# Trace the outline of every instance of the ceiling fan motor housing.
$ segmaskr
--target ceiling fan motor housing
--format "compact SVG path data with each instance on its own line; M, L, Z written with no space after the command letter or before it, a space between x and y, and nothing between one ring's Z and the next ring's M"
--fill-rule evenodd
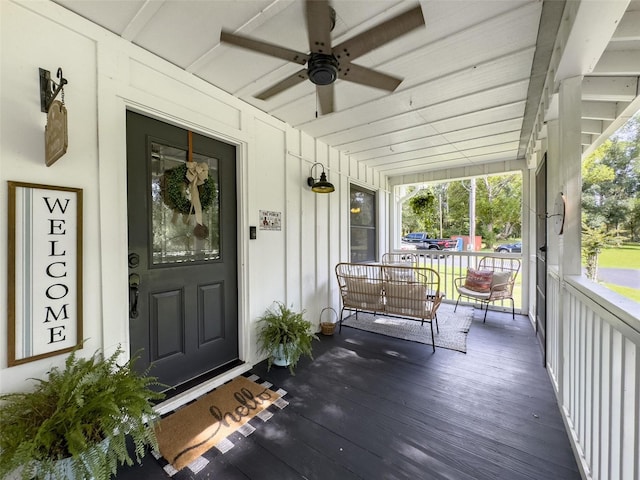
M333 83L337 78L339 63L334 55L312 52L308 61L308 77L315 85L327 85Z

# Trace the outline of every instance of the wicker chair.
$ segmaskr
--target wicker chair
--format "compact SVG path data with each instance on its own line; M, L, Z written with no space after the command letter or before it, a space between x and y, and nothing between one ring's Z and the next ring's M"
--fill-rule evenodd
M489 303L510 299L512 304L512 318L515 319L515 308L513 296L513 288L521 263L519 259L492 257L484 257L479 260L478 269L468 269L467 276L454 279L454 283L458 296L454 310L455 311L462 296L479 301L485 309L484 320L485 323Z

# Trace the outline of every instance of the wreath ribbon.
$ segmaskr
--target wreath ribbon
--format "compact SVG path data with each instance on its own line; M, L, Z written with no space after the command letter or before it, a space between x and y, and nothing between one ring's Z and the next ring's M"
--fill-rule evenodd
M208 177L208 164L204 162L200 163L190 161L185 163L187 167L186 176L189 184L192 208L195 214L196 223L202 225L203 223L202 212L202 208L199 193L198 186L203 185Z

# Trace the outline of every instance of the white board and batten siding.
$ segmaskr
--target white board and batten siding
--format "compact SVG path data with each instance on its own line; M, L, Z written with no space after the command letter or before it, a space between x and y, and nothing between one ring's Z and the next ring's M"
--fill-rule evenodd
M51 2L23 2L11 0L0 2L1 88L2 115L0 119L0 210L7 211L7 180L82 188L84 193L84 335L87 340L83 355L103 347L108 354L120 344L128 348L126 123L125 112L129 109L235 145L237 153L238 201L238 240L240 357L249 364L261 360L255 345L255 319L276 300L307 310L307 318L317 324L321 308L330 305L337 308L332 265L349 258L349 183L355 181L377 192L381 187L380 177L372 170L355 168L349 157L130 43ZM65 89L65 103L68 110L69 147L66 154L51 167L45 167L43 139L46 115L39 111L38 70L40 66L54 73L60 66L69 82ZM63 365L64 355L8 368L6 356L0 357L0 393L27 389L25 379L42 377L54 365ZM312 163L322 161L337 192L326 195L314 194L305 183ZM249 240L249 226L258 225L260 209L282 213L282 231L257 230L257 240ZM7 270L0 269L0 291L7 291ZM7 329L0 328L0 345L7 345ZM0 252L7 252L7 237L0 236ZM0 310L0 325L6 325L6 309Z

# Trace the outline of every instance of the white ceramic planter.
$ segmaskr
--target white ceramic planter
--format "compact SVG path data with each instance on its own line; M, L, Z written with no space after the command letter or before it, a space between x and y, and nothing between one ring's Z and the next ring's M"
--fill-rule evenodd
M290 362L288 358L285 356L284 349L283 345L282 344L272 353L273 359L273 364L277 366L281 366L284 367L289 366Z

